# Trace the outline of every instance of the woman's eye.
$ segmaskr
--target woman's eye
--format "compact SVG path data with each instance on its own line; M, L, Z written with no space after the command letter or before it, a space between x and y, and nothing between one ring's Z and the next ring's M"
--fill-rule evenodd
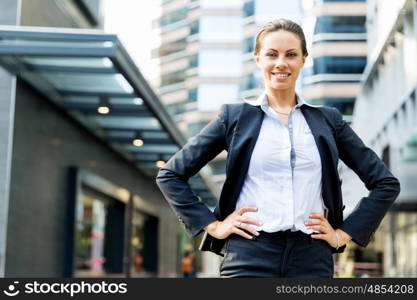
M293 57L297 56L297 54L295 53L289 53L288 56ZM268 55L267 53L267 56L271 56L272 57L277 56L277 55L273 53L269 53Z

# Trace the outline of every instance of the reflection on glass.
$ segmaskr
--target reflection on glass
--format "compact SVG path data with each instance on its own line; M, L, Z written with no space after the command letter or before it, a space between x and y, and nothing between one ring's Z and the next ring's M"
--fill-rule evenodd
M121 74L112 74L100 73L92 75L87 73L70 72L39 72L38 74L43 77L57 89L59 90L72 91L97 92L98 93L124 93L129 94L133 92L133 90L129 84Z
M113 64L110 59L106 57L102 58L70 57L54 57L51 56L47 57L24 57L23 61L31 65L42 66L72 67L87 68L112 68Z
M132 275L135 277L144 277L143 260L144 260L143 253L143 247L144 247L143 243L144 237L143 230L144 216L136 211L133 216L132 225L132 237L131 241L132 245L132 258L133 262Z
M75 254L76 258L75 263L75 272L77 276L102 275L103 271L104 258L103 253L105 222L105 216L106 212L104 203L101 201L85 195L83 195L82 200L77 205L76 241L76 247Z
M156 277L158 268L158 248L157 239L158 223L156 218L135 209L133 213L132 224L131 249L131 259L132 257L131 273L132 277Z

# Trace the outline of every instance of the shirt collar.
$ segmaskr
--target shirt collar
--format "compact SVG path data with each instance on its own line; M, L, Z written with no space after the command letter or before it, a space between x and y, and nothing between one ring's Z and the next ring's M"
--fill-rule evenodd
M255 100L244 100L249 104L255 106L260 106L266 108L265 105L269 106L268 105L266 94L266 91L263 91L261 95ZM312 107L319 107L322 105L313 105L306 102L301 96L296 93L296 99L297 103L295 107L298 108L302 106L302 105L306 105Z

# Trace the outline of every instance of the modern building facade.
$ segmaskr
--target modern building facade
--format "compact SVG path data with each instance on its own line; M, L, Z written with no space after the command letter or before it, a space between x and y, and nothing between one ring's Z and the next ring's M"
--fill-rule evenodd
M368 250L358 251L362 256L374 257L380 265L380 271L383 276L390 277L417 277L417 191L416 187L417 177L417 92L417 3L411 0L397 1L369 0L367 11L367 36L368 44L367 51L368 61L362 77L360 89L356 101L352 124L353 128L361 137L384 161L401 183L401 193L388 215L384 218L380 230L376 232L373 243ZM343 169L344 194L348 202L357 201L367 191L348 169Z
M187 141L156 95L145 80L116 35L106 34L101 30L103 17L100 0L72 1L38 0L7 0L0 3L0 137L1 164L0 182L0 275L7 277L96 277L151 276L176 277L180 275L182 231L177 218L172 212L155 183L155 177L159 167ZM211 181L203 170L189 181L198 196L210 206L215 200Z
M309 65L303 72L303 95L311 104L331 106L338 108L344 116L347 121L351 120L355 99L359 90L361 76L366 64L366 0L343 1L337 0L315 0L311 9L306 12L306 17L313 19L312 26L314 26L310 49L311 60Z
M154 51L154 57L160 57L160 71L161 75L159 95L180 128L188 137L192 136L199 132L206 124L216 116L221 104L236 101L239 96L239 85L241 73L241 35L242 5L241 0L224 1L202 0L198 1L184 0L162 1L162 16L154 22L161 35L161 46ZM225 154L224 152L211 162L210 166L213 174L212 178L218 185L218 191L224 180Z

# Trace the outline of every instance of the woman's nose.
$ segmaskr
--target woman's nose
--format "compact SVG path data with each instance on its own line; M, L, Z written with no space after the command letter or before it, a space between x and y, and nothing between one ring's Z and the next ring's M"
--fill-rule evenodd
M286 67L287 65L287 60L286 62L285 58L277 58L275 63L275 67L279 69L279 68Z

